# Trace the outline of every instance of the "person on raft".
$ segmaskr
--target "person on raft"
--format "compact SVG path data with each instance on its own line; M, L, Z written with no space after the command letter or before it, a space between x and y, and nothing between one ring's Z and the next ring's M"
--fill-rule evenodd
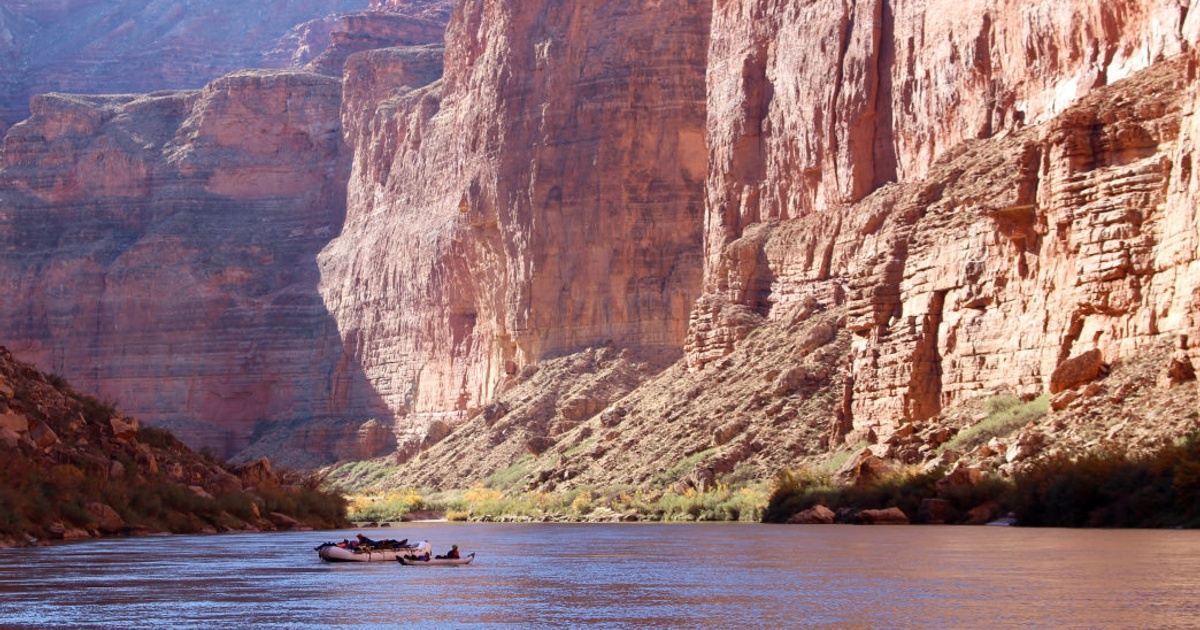
M445 555L437 556L436 559L460 559L460 555L458 546L456 543Z

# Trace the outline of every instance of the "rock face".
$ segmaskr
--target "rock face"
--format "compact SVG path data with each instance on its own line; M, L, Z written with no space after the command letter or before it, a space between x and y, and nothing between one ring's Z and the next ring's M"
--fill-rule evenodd
M707 205L705 291L692 315L687 360L697 370L715 361L762 318L785 320L812 309L846 308L854 343L846 369L852 379L848 422L838 431L891 431L900 421L932 419L945 407L998 389L1033 395L1045 389L1054 369L1069 357L1098 348L1107 357L1124 357L1159 337L1191 333L1197 305L1195 182L1186 130L1193 126L1194 72L1178 55L1196 43L1198 18L1172 1L955 3L929 0L900 4L877 1L840 6L729 2L715 8L709 60L709 145L712 149Z
M291 28L315 18L364 9L368 0L271 0L265 3L228 0L186 3L139 0L22 0L3 3L0 15L0 131L27 116L30 96L50 92L112 93L200 87L219 76L244 68L288 66L295 51L283 52Z
M343 336L383 400L401 417L405 444L421 444L434 422L456 424L469 409L490 400L504 378L541 359L607 343L651 354L679 355L688 310L700 284L702 187L707 165L704 143L704 64L708 22L702 2L679 0L647 6L634 2L587 2L572 8L544 2L505 3L475 0L460 5L448 32L444 80L424 87L396 85L370 102L348 101L347 137L355 149L345 229L321 255L322 292Z
M443 40L446 26L444 21L423 19L406 14L396 14L375 11L339 16L329 34L329 42L324 51L308 64L308 68L319 73L340 77L348 57L354 53L384 48L425 45L440 45Z
M900 426L938 425L947 413L1001 393L1032 398L1048 391L1056 367L1081 354L1120 364L1179 340L1176 360L1195 363L1200 288L1195 157L1199 12L1178 1L1036 2L789 3L748 0L713 4L707 60L707 168L703 292L693 309L685 344L687 360L612 403L622 414L604 413L556 439L559 444L529 463L518 449L500 468L524 460L533 488L555 483L652 483L663 462L694 458L727 472L740 465L761 465L763 472L846 445L883 442ZM425 465L454 470L454 452L437 448L400 474L414 476ZM450 40L447 57L489 61L482 49ZM741 438L713 445L711 432L730 423L743 427ZM1146 417L1168 435L1188 422L1153 412ZM1011 463L1006 442L993 455L1010 468L1033 454L1020 444ZM923 444L911 453L914 462L934 457L937 445ZM1069 440L1071 448L1088 448L1091 425ZM447 117L446 103L429 94L426 106ZM452 241L463 250L486 241L459 235ZM505 415L506 426L523 426L520 410ZM494 472L456 467L468 480ZM476 24L465 11L450 32ZM447 278L479 277L446 267ZM1136 366L1122 379L1142 383ZM430 381L420 381L413 396L420 399ZM504 67L522 67L511 52ZM451 435L447 446L473 439Z
M371 11L293 31L291 57L345 81L302 73L234 75L198 93L36 98L33 118L9 132L0 180L4 289L29 301L0 304L0 322L33 357L156 418L200 417L238 447L261 420L260 441L282 451L354 458L396 445L403 459L432 446L409 479L459 484L532 457L527 484L662 482L707 486L749 464L767 469L841 448L920 463L964 425L946 417L999 392L1026 399L1085 383L1165 345L1174 348L1153 377L1193 390L1200 289L1197 52L1200 10L1191 0L782 1L750 0L461 1L374 0ZM1012 468L1054 447L998 441L991 454ZM1107 379L1054 401L1054 414L1100 398ZM658 479L661 462L686 460L676 479ZM15 38L0 36L0 55L23 56ZM436 32L450 15L444 50Z
M370 5L371 10L398 13L436 22L446 23L449 19L456 0L371 0Z
M186 533L307 527L335 527L345 525L341 500L312 490L311 480L293 473L275 471L266 460L239 469L240 478L215 459L192 452L167 431L139 428L138 421L95 399L75 392L61 377L45 374L18 360L5 348L0 346L0 419L18 418L22 421L0 423L0 499L5 517L0 524L0 548L34 543L41 539L73 539L154 531ZM266 495L276 501L270 505L308 505L280 519L273 515L263 520L260 506L267 506Z
M387 410L376 405L341 345L317 292L316 254L338 230L344 213L346 165L341 136L341 89L339 80L299 71L241 72L218 80L199 91L100 97L49 95L34 98L32 118L12 128L5 139L0 186L0 281L4 294L24 299L0 301L0 328L11 347L44 367L69 376L81 389L121 403L129 412L176 429L190 443L230 454L246 446L259 423L320 419L352 419L359 423Z

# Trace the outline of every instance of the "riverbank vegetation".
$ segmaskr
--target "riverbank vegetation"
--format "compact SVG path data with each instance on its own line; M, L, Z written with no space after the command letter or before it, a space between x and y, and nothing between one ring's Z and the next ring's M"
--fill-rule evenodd
M192 450L165 429L142 426L138 420L122 415L113 405L76 391L63 379L21 363L0 347L0 547L31 544L46 540L64 540L160 532L187 533L340 527L346 525L344 497L322 489L312 476L274 470L267 459L237 467Z
M1148 455L1134 456L1112 450L1104 450L1076 458L1057 456L1034 463L1009 479L968 471L900 471L862 485L836 485L827 474L804 471L786 471L777 477L763 518L769 522L784 522L818 506L828 508L839 522L855 522L861 511L897 508L912 522L982 522L1008 512L1019 525L1073 527L1200 527L1200 438L1194 436Z
M451 520L494 521L546 521L601 522L640 520L663 521L761 521L768 496L768 486L758 483L735 488L722 485L702 492L691 489L681 492L670 491L657 493L631 487L579 488L562 492L512 492L482 485L463 490L439 491L405 489L379 494L353 496L349 505L349 519L360 522L391 522L415 518L443 517Z
M89 455L80 457L62 456L57 464L43 465L21 455L0 459L0 538L18 539L29 533L38 538L87 537L105 534L126 534L142 532L197 533L255 528L300 526L330 529L345 524L346 502L340 495L311 487L281 483L264 483L251 490L231 489L221 492L211 484L187 485L157 471L151 472L135 458L120 451L112 454L116 465ZM167 459L162 453L173 451L177 459L184 459L179 450L184 448L171 434L155 429L141 429L137 438L144 444L155 444L157 459Z

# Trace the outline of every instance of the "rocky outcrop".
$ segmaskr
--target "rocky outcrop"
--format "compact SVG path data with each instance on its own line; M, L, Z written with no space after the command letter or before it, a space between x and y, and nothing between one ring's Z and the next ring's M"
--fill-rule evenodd
M390 12L407 15L431 21L444 23L448 22L456 0L370 0L370 6L372 10Z
M0 327L9 346L42 366L71 378L78 388L120 403L129 412L177 430L189 444L231 454L246 447L257 428L300 421L349 422L351 436L370 417L388 418L387 409L374 404L350 357L345 356L317 290L316 254L340 228L344 210L346 165L341 136L341 89L339 80L299 71L247 71L221 78L199 91L96 97L51 94L33 99L33 116L10 130L5 141L0 173L0 272L4 294L23 298L0 300Z
M139 535L154 532L190 533L332 527L346 524L341 499L312 490L313 480L291 473L277 471L265 460L237 469L237 476L216 459L191 451L168 432L140 427L138 421L91 397L77 393L60 377L43 373L15 359L7 349L0 347L0 440L0 498L5 518L0 521L0 547L113 535ZM265 514L267 505L288 514Z
M693 462L720 480L748 467L765 476L779 467L850 451L903 452L906 463L933 462L956 431L988 417L962 418L1001 392L1031 400L1049 391L1054 370L1074 356L1101 357L1123 374L1117 382L1146 383L1144 369L1131 364L1153 356L1157 379L1187 383L1187 369L1170 369L1177 360L1194 363L1197 282L1195 132L1197 16L1174 2L952 4L932 1L905 5L878 2L849 5L734 2L714 5L708 62L708 162L704 292L691 314L686 361L639 386L607 410L559 438L558 444L529 461L520 450L492 470L463 471L469 481L522 462L535 489L557 484L669 484L690 479L692 466L661 479L661 461ZM1082 386L1075 400L966 458L1010 473L1035 458L1056 453L1055 439L1078 451L1098 446L1109 431L1122 444L1139 449L1187 432L1186 400L1195 400L1194 385L1146 394L1144 412L1121 401L1137 389L1117 389L1107 379ZM1086 411L1111 403L1128 419L1110 427ZM919 443L890 439L903 425L919 431ZM741 427L741 438L713 432L726 425ZM435 446L425 463L451 456ZM1174 357L1158 355L1163 344L1175 347ZM504 421L521 427L522 417L509 414Z
M1098 420L1055 429L1054 418L1083 418L1081 407L1128 396L1115 383L1148 381L1133 361L1157 356L1152 381L1173 388L1159 408L1173 410L1194 393L1198 297L1197 64L1200 11L1188 0L795 3L776 0L550 3L465 0L453 10L444 49L435 42L447 1L375 0L371 10L329 27L327 53L315 54L324 27L313 26L301 57L345 82L304 73L235 75L200 93L37 99L33 118L8 134L0 226L13 293L34 297L0 312L37 360L76 374L88 386L149 404L138 412L172 422L179 405L244 445L256 420L262 448L340 458L396 449L402 461L430 449L401 473L423 483L464 484L520 464L528 488L627 481L699 489L810 458L862 454L910 463L988 460L1009 472L1054 449L1055 435L1081 446L1094 440ZM1049 415L961 453L943 447L995 393L1032 401L1058 389ZM143 374L170 375L151 392ZM1144 418L1171 432L1180 424Z
M441 45L446 27L445 22L423 19L404 14L385 13L376 11L351 14L338 17L329 34L329 42L324 51L307 64L307 68L319 73L335 76L341 76L347 60L353 53L385 48L427 45Z
M711 365L763 320L789 320L798 311L846 307L854 344L846 369L852 379L848 419L838 431L854 441L876 432L882 437L905 421L926 421L953 404L999 391L1035 395L1046 389L1056 367L1070 357L1097 349L1106 357L1126 357L1162 337L1191 334L1195 256L1191 150L1181 132L1191 124L1192 71L1179 55L1197 41L1197 17L1174 2L956 4L931 1L901 5L883 2L771 7L772 20L758 19L760 3L734 2L716 7L709 61L709 141L712 166L708 183L706 288L692 316L687 360L695 370Z
M6 3L0 10L0 115L0 131L26 117L31 96L51 92L99 93L144 92L167 89L198 88L218 77L240 69L262 67L286 67L305 56L299 49L314 45L324 49L319 27L306 29L304 35L289 32L293 27L328 15L363 10L368 0L293 0L271 3L269 7L237 0L217 0L200 3L148 2L144 0L50 0Z
M381 397L402 419L402 449L422 443L435 423L455 425L473 408L493 399L502 381L539 360L603 344L633 348L646 355L678 356L688 309L699 288L703 178L706 172L703 71L708 31L707 13L700 3L680 0L647 6L629 2L589 2L574 8L539 2L515 5L475 0L460 5L448 31L445 78L427 86L397 85L372 104L348 101L347 110L362 122L347 121L347 137L356 149L345 229L321 255L322 292L341 333Z

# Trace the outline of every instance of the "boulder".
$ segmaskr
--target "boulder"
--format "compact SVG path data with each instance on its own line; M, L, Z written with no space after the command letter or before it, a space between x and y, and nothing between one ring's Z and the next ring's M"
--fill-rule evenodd
M1168 366L1166 374L1168 383L1172 385L1177 385L1182 383L1196 380L1196 371L1187 353L1180 351L1173 356Z
M58 444L60 440L56 433L46 424L36 420L31 426L27 437L40 449L45 449Z
M1052 398L1050 402L1051 409L1055 411L1060 411L1067 408L1069 406L1075 401L1079 399L1080 395L1078 392L1072 390L1068 390L1059 393Z
M1051 376L1050 393L1054 394L1086 384L1099 378L1107 373L1107 366L1104 362L1101 352L1096 348L1075 357L1065 360L1056 367Z
M600 422L603 427L610 428L619 425L624 419L628 413L623 407L617 406L613 406L603 411L600 415Z
M956 466L941 479L936 482L935 487L939 493L953 489L975 487L983 478L984 474L981 469L965 466L960 463Z
M204 499L210 500L214 499L213 495L206 490L202 487L198 485L190 485L188 487L191 492L197 496Z
M124 528L126 524L120 515L109 505L99 502L90 502L85 507L88 514L94 527L101 532L108 534L115 533Z
M0 428L0 447L10 450L17 449L21 441L21 436L18 434L6 428Z
M835 475L839 480L852 485L868 485L881 479L892 472L893 468L887 461L875 455L870 448L866 448L848 461Z
M825 506L819 504L811 508L802 511L795 514L786 521L790 524L832 524L835 520L835 513Z
M23 433L29 430L29 421L24 415L11 411L0 414L0 429L6 429L18 434Z
M927 473L940 468L948 469L961 458L961 454L953 449L945 449L931 459L924 463L921 469L921 473Z
M109 419L109 423L115 438L122 441L135 439L140 428L140 422L134 418L123 418L115 416Z
M921 521L930 524L940 524L956 522L958 520L959 514L950 502L944 499L932 498L927 498L922 500L919 509L919 517Z
M65 529L60 538L65 541L88 539L92 537L86 530L78 528L69 528L71 527Z
M943 427L934 431L927 437L926 442L929 446L937 447L947 442L954 437L957 432L957 429L947 427Z
M988 501L969 510L966 516L966 523L973 525L981 525L986 524L996 519L1001 512L1001 507L996 501Z
M857 516L859 521L863 524L874 525L905 525L910 524L910 521L905 513L897 507L891 507L883 509L869 509L860 511Z
M544 436L531 436L525 442L525 449L531 454L536 455L540 455L555 445L554 439Z
M509 413L510 408L504 401L496 401L485 406L481 415L488 426L491 426L500 419Z
M591 417L605 407L606 402L594 398L589 396L577 396L561 402L558 408L558 412L563 418L569 422L575 423L583 421Z
M1025 460L1041 451L1045 443L1045 436L1038 432L1028 432L1020 435L1015 443L1009 446L1006 452L1005 458L1008 463L1012 463Z
M714 430L713 439L714 446L721 446L730 442L744 431L749 424L744 418L726 423Z
M278 476L274 471L269 458L263 457L256 461L238 468L234 471L241 480L245 486L276 485L280 482Z
M295 519L287 515L277 512L270 512L267 516L268 519L272 524L281 529L294 529L301 526L301 523ZM374 523L369 526L376 526Z
M211 470L211 474L206 484L220 494L229 494L241 492L243 488L241 481L238 477L220 469Z
M112 460L108 469L108 475L110 479L120 479L124 477L126 470L125 466L119 460Z
M787 396L796 391L803 383L808 374L803 366L793 366L780 374L772 385L772 395L778 398Z

